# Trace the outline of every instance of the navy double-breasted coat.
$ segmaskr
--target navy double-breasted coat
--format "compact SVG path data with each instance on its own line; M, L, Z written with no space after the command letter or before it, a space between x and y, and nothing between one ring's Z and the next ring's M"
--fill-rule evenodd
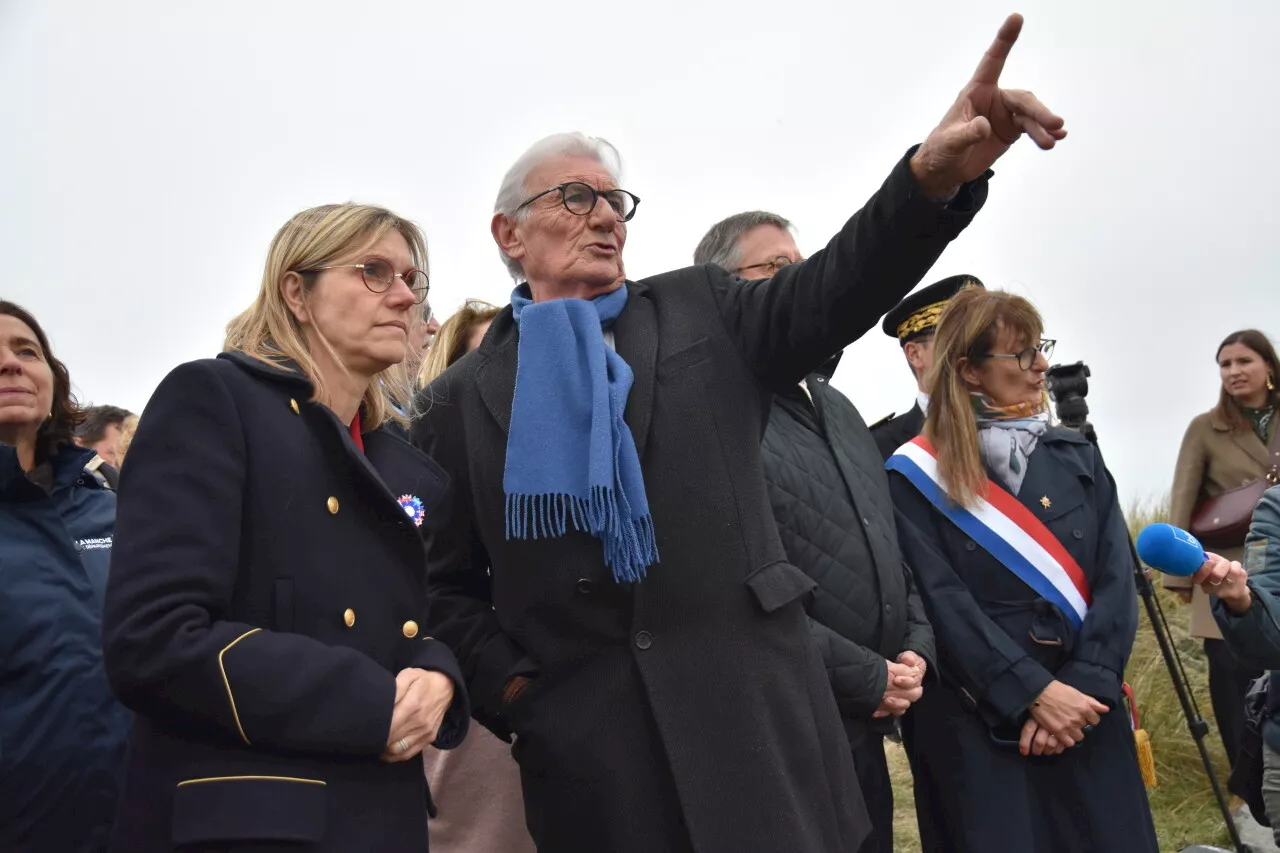
M301 376L234 353L179 366L160 385L143 414L121 481L116 541L106 598L103 635L107 674L120 699L138 714L112 850L128 853L192 849L426 851L429 796L420 761L383 763L396 691L395 674L408 666L442 671L455 680L455 698L440 731L437 747L454 747L464 736L470 712L453 653L428 635L424 549L415 520L435 511L448 479L439 467L388 428L363 433L364 453L329 409L311 400L313 386Z

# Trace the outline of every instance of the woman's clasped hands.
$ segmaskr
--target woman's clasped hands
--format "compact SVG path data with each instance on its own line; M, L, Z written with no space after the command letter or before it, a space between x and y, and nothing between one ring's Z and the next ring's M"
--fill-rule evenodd
M1030 718L1024 723L1019 744L1020 753L1024 755L1057 755L1082 742L1085 736L1101 719L1101 715L1108 712L1109 706L1062 682L1054 680L1042 691L1030 708Z
M396 695L386 749L381 757L386 762L406 761L417 756L436 739L445 714L453 701L454 689L451 679L440 672L411 668L401 671L396 677Z

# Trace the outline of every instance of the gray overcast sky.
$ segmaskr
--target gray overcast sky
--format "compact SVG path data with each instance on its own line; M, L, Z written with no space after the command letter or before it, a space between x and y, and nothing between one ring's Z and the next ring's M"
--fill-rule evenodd
M468 295L505 303L510 287L487 229L500 176L527 144L548 133L575 128L613 140L624 157L626 187L645 199L631 227L625 260L633 279L686 265L708 225L740 209L773 209L797 223L802 251L817 250L879 184L898 157L940 119L1008 11L1022 11L1028 20L1002 81L1031 90L1066 118L1071 136L1055 152L1042 153L1024 139L998 166L987 207L925 281L964 271L1033 299L1059 343L1055 361L1086 360L1093 372L1089 402L1108 461L1128 498L1167 490L1182 431L1216 396L1215 346L1228 331L1251 325L1280 336L1276 159L1279 4L1272 2L1007 2L931 0L900 4L813 0L614 3L223 0L215 4L167 0L0 0L0 254L5 260L0 294L30 308L47 327L84 400L141 409L155 385L175 364L219 351L225 322L253 299L269 239L290 214L316 204L350 199L383 204L419 222L428 233L436 311L447 315ZM835 381L871 421L909 406L915 392L897 345L876 330L850 348Z

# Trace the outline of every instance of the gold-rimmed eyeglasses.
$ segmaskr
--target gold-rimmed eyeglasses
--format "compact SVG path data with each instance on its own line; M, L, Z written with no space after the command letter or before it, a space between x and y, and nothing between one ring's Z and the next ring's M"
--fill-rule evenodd
M767 271L770 277L786 266L799 262L785 255L778 255L766 261L737 268L735 272L740 274L746 271L756 269L763 269Z
M316 272L335 269L359 269L364 284L373 293L385 293L394 283L395 279L400 278L412 292L415 304L423 304L427 299L430 287L428 274L419 269L412 269L402 274L396 273L391 263L385 259L376 258L357 264L343 264L322 266L295 271L301 273Z

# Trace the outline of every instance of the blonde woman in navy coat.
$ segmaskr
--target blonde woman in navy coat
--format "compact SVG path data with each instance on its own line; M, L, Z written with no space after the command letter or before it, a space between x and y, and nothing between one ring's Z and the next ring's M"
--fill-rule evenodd
M107 591L103 633L106 671L117 696L138 714L112 849L121 853L172 851L426 851L429 796L419 759L424 748L453 748L467 732L469 709L453 653L428 635L421 521L435 509L447 481L443 471L389 427L388 370L404 358L411 313L427 296L425 243L416 226L380 208L348 204L305 210L284 226L272 243L258 300L230 324L223 355L179 366L161 383L142 416L121 486L115 549Z

